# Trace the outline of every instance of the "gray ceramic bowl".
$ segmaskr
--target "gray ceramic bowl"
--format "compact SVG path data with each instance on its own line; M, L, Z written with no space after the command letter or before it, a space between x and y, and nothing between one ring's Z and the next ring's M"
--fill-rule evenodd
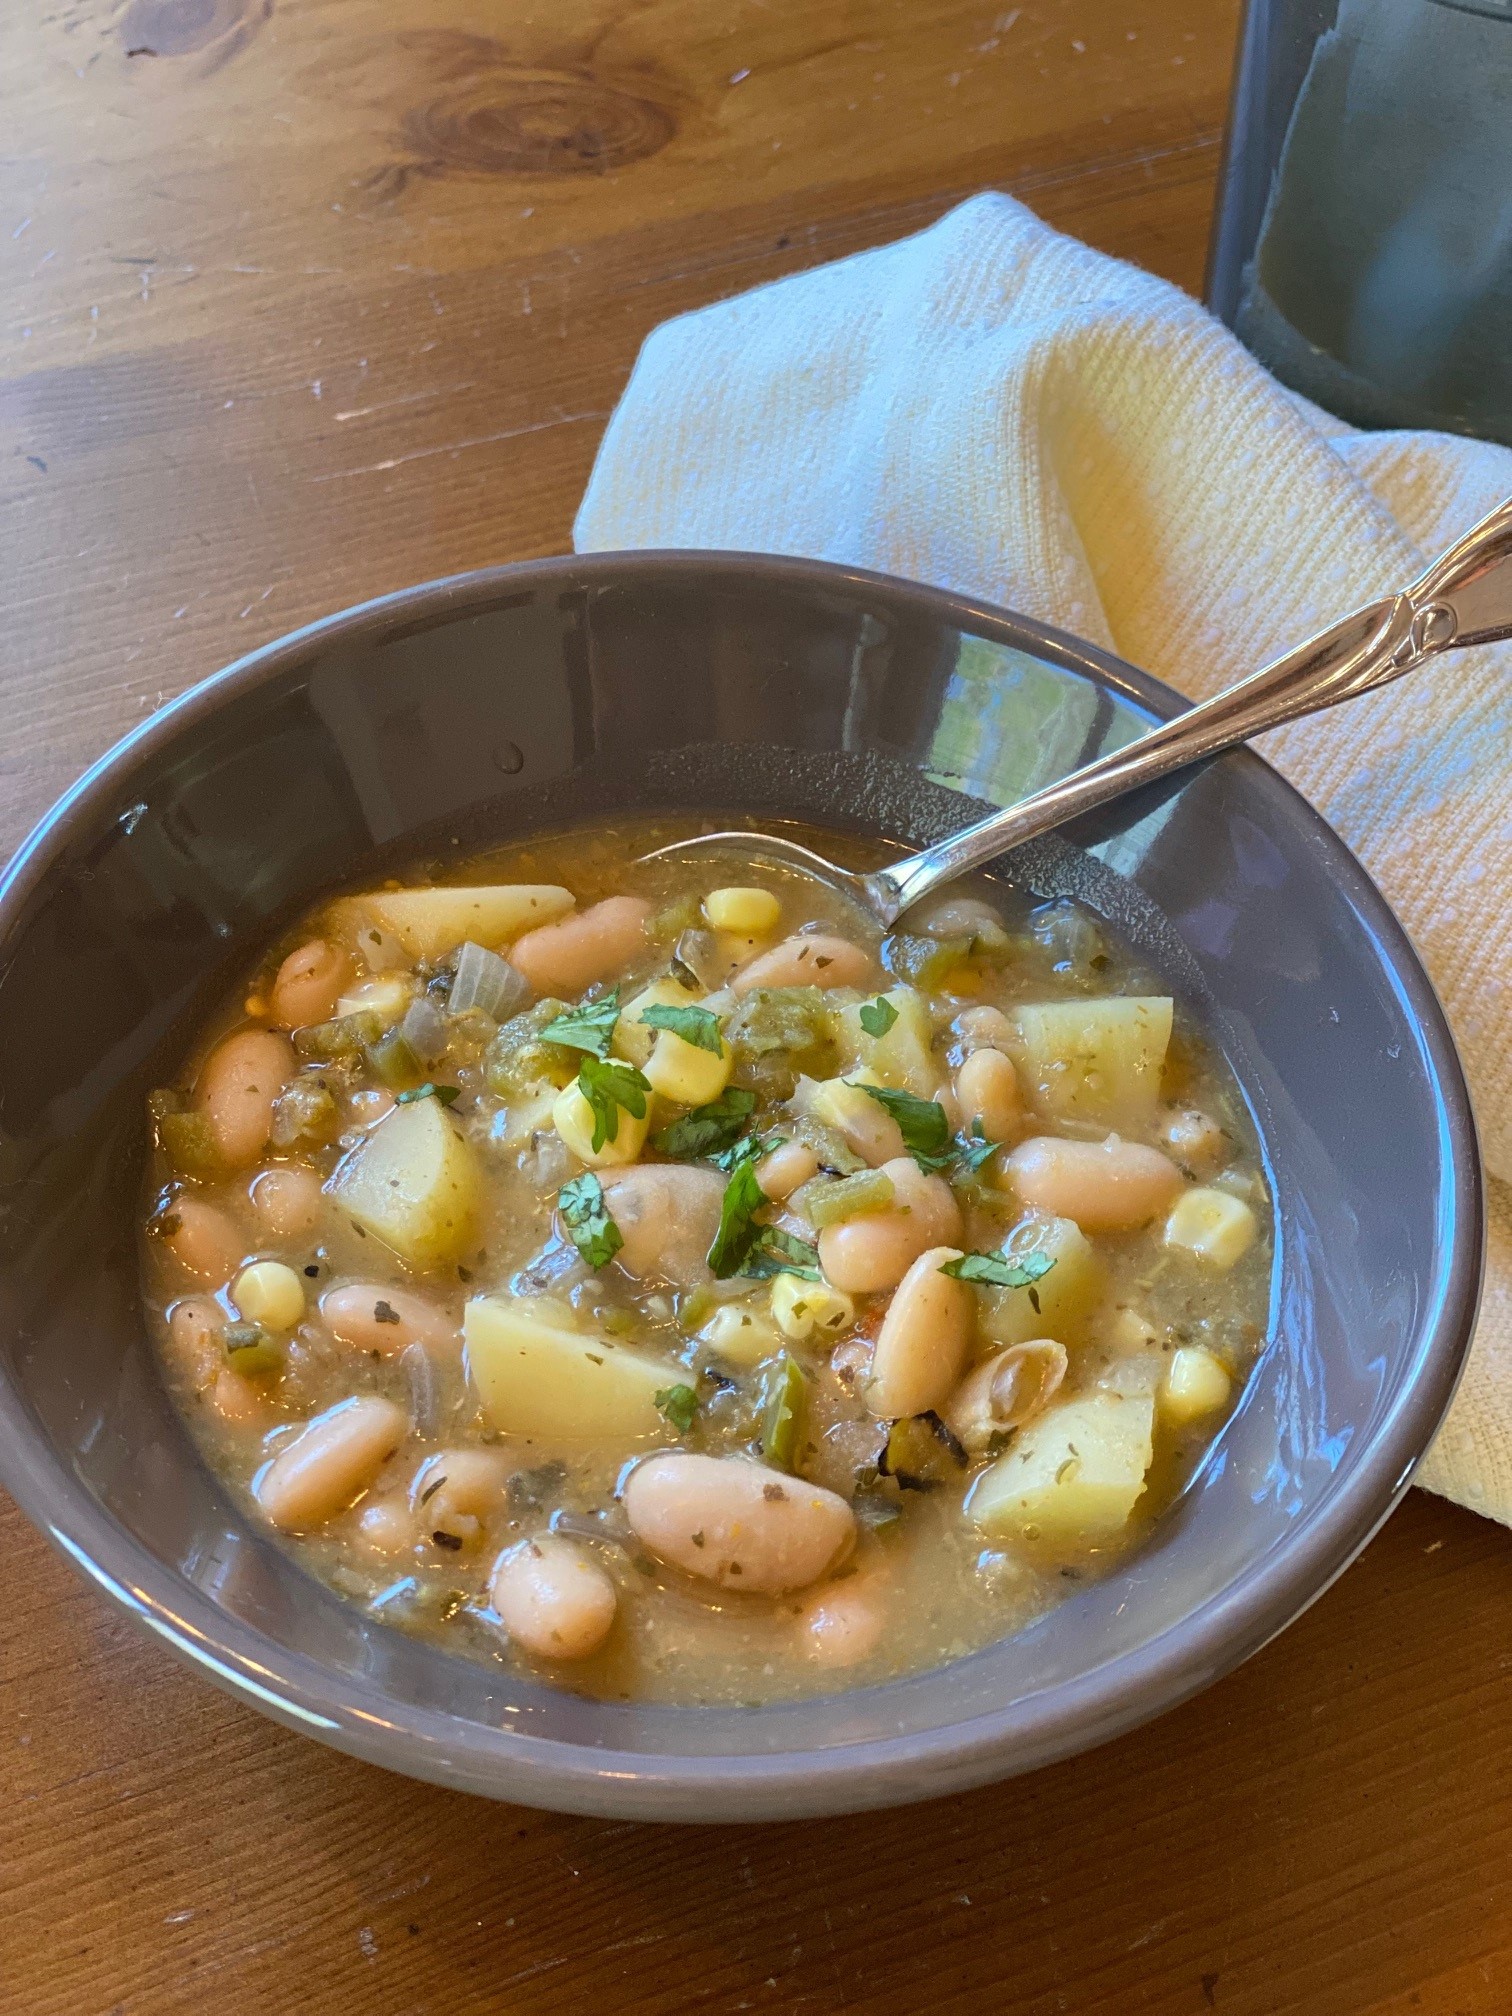
M534 563L437 583L351 611L258 652L160 712L88 774L23 847L0 893L0 1480L83 1573L207 1676L291 1726L394 1769L497 1797L620 1816L723 1819L831 1812L920 1798L1024 1770L1098 1742L1186 1698L1264 1643L1329 1585L1393 1508L1449 1403L1473 1321L1483 1236L1476 1150L1464 1084L1438 1005L1401 931L1353 858L1297 796L1255 757L1236 756L1017 859L1014 873L1042 893L1074 892L1115 919L1214 1029L1254 1110L1280 1219L1271 1346L1203 1471L1142 1554L1020 1635L932 1674L820 1700L759 1710L685 1710L591 1702L431 1649L376 1624L308 1578L246 1521L199 1460L168 1403L138 1317L133 1217L143 1149L143 1092L169 1069L197 1016L268 936L323 891L448 850L627 807L788 814L922 842L1083 762L1175 707L1174 695L1086 645L947 594L816 564L716 555L637 554Z

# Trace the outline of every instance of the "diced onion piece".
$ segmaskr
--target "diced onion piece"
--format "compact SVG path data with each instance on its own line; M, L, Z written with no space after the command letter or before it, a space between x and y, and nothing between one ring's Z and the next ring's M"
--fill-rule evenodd
M505 958L469 939L461 946L447 1010L455 1016L476 1009L501 1023L525 1005L530 993L529 983Z

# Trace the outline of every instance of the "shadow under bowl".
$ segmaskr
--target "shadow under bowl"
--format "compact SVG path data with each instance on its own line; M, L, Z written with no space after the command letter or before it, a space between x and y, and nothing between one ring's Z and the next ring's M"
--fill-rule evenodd
M1394 1506L1448 1406L1473 1326L1483 1244L1478 1159L1464 1082L1436 999L1404 935L1358 863L1302 799L1252 754L1233 755L1015 855L1012 877L1042 895L1073 894L1110 918L1208 1026L1250 1102L1279 1220L1269 1346L1209 1460L1145 1549L1020 1634L941 1669L880 1686L762 1709L677 1708L583 1699L390 1631L307 1576L235 1507L193 1449L159 1378L138 1305L136 1226L147 1088L170 1074L202 1014L274 934L322 893L422 859L622 811L688 810L793 817L922 844L1091 760L1181 704L1157 683L1078 641L954 595L817 563L715 554L644 553L527 563L431 584L350 611L257 652L162 710L88 773L23 846L0 887L0 1481L85 1574L203 1673L286 1724L389 1767L492 1797L615 1816L715 1820L829 1813L923 1798L1025 1770L1097 1743L1193 1694L1283 1629L1347 1565Z

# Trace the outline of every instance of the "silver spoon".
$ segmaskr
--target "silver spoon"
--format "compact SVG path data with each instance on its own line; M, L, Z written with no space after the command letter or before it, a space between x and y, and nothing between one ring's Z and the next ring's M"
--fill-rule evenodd
M869 874L846 870L790 839L760 832L717 832L675 842L641 858L647 862L709 851L742 853L806 871L847 894L887 926L936 888L1004 853L1128 792L1276 726L1384 686L1443 651L1512 638L1512 503L1509 498L1473 527L1409 587L1360 610L1215 696L1183 712L1117 751L918 853Z

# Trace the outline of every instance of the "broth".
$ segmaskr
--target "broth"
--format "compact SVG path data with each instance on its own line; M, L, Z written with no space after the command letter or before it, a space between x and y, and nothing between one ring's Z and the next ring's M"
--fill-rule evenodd
M143 1293L170 1387L213 1471L325 1583L394 1627L606 1697L751 1704L865 1684L939 1664L1011 1633L1140 1546L1221 1429L1265 1338L1273 1236L1257 1148L1236 1084L1204 1037L1106 925L1067 899L1040 904L998 882L956 885L885 934L818 883L738 857L629 865L695 822L636 820L554 835L316 907L252 972L153 1103L154 1139L143 1218ZM880 857L831 834L809 835L832 858Z

